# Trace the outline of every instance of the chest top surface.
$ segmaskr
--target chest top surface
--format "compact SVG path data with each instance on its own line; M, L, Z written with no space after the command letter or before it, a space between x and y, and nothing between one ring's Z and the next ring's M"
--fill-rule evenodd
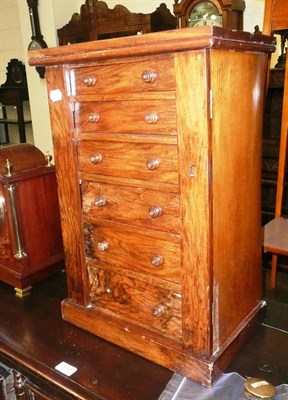
M247 32L235 31L214 26L204 26L195 28L187 28L146 34L114 39L81 43L46 49L33 51L29 52L29 64L35 66L44 66L64 64L106 60L114 58L132 57L157 54L161 54L205 48L215 48L232 49L244 51L261 51L270 53L275 50L275 40L268 36L256 35Z

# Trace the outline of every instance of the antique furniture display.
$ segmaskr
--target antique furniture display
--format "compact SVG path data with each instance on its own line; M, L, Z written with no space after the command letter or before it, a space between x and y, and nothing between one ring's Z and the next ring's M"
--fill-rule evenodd
M92 0L87 0L81 7L80 14L74 13L68 24L57 30L59 45L78 43L87 41L140 34L144 34L153 31L167 30L176 28L176 20L175 16L171 14L164 2L151 14L135 13L130 12L127 8L122 5L116 5L113 9L109 9L107 5L104 1Z
M288 119L288 57L286 57L286 64L284 80L283 98L281 124L277 178L276 198L275 207L275 218L273 219L264 226L264 235L263 244L264 252L268 252L272 253L271 272L271 287L275 289L278 255L288 256L288 220L283 213L283 206L285 187L286 163L287 153ZM275 33L280 33L286 40L288 29L288 3L277 0L267 0L265 6L264 22L263 31L268 34Z
M17 59L11 59L6 68L6 81L0 87L0 103L2 107L2 118L0 118L0 124L4 124L5 138L6 143L10 142L8 126L11 124L18 125L20 143L26 143L26 132L25 125L32 122L30 119L25 119L24 117L23 102L29 100L27 84L25 67L23 63ZM8 118L7 107L9 106L15 106L17 114L17 119Z
M32 52L28 63L46 68L58 185L67 274L68 295L61 305L64 319L138 354L206 385L210 386L218 371L226 367L249 335L264 306L261 296L261 130L268 54L275 49L270 37L206 26L193 29L189 28L41 50ZM245 91L245 102L239 102L238 93Z
M60 269L64 268L62 239L55 172L55 167L51 165L42 152L30 144L21 144L0 147L0 197L1 201L0 216L0 279L15 287L16 293L19 297L29 293L30 286Z
M245 0L211 0L207 1L195 0L179 0L175 0L174 9L174 13L178 21L178 27L182 28L190 26L211 25L221 26L227 28L239 30L243 30L243 15L245 8Z

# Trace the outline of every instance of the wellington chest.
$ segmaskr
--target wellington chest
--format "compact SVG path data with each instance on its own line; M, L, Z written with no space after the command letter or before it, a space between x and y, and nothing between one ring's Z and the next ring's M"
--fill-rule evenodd
M31 144L6 145L0 148L0 279L5 282L15 287L16 293L19 297L26 295L33 284L57 271L64 267L63 257L64 259L57 189L57 185L54 166L50 165L50 156L46 157L41 151Z
M219 371L226 367L251 333L262 313L264 304L261 298L261 238L260 193L262 116L268 54L275 48L270 38L213 27L200 27L61 47L30 53L30 64L46 67L60 202L60 208L66 260L68 296L62 303L63 319L127 349L206 385L210 385Z

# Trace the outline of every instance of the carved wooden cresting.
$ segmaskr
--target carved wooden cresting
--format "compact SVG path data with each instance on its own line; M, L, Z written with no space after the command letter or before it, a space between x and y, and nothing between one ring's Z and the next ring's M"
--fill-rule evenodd
M105 1L91 0L87 0L80 6L80 13L74 13L69 22L56 31L60 45L71 44L94 40L125 36L167 30L176 28L176 17L170 11L165 3L161 3L154 12L149 14L137 13L133 13L124 6L119 4L110 9Z
M68 46L30 53L30 65L46 66L48 87L66 257L68 296L62 303L62 314L64 319L142 356L209 386L219 371L226 367L251 333L264 305L261 299L261 141L263 106L268 53L275 50L271 38L212 27L200 27ZM243 92L243 101L238 100Z

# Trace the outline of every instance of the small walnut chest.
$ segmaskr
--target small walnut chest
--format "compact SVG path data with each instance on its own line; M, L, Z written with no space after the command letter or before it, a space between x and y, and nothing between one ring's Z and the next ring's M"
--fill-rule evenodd
M211 385L218 371L228 365L249 334L254 321L260 316L263 305L261 298L261 228L260 207L261 133L267 59L274 46L270 38L213 27L184 29L61 47L30 53L30 65L46 66L52 126L66 257L68 296L62 303L62 314L64 319L138 354L206 385Z

